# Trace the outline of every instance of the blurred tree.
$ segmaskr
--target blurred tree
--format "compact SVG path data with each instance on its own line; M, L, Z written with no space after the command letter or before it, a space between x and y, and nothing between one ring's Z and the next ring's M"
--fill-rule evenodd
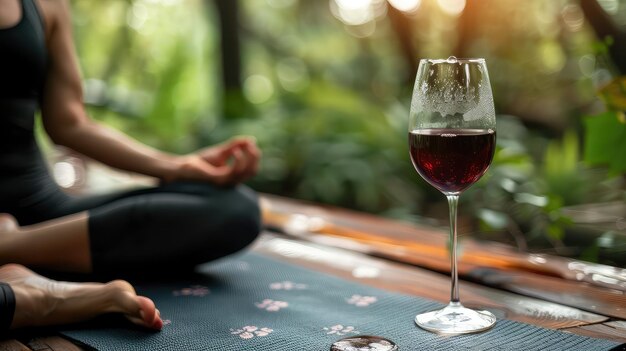
M220 36L221 40L220 43L222 62L222 82L225 89L232 89L241 90L241 57L239 27L239 9L238 0L214 0L219 18Z
M599 93L607 108L606 112L598 115L590 116L585 119L586 134L585 153L585 160L591 164L602 165L607 165L614 174L626 174L626 143L624 138L626 133L626 31L619 27L612 16L605 11L597 0L581 0L581 8L593 28L596 35L606 46L600 46L603 50L602 54L608 54L616 75L622 75L608 83L600 81Z
M239 4L238 0L214 0L215 5L219 19L220 46L222 87L222 117L228 119L240 117L246 114L246 101L242 93L241 64L240 31Z
M410 87L411 87L418 68L417 63L420 56L416 46L412 30L412 23L405 13L392 6L388 6L388 13L391 24L400 46L400 50L404 59L405 63L408 68L408 71L405 77L406 81L403 83Z
M616 23L612 16L608 14L596 0L581 0L581 7L586 17L593 28L598 38L603 41L609 40L608 52L617 70L622 74L626 74L626 31L621 29Z
M453 50L454 55L461 58L465 57L469 57L468 50L475 37L477 34L476 28L478 28L478 24L474 22L480 18L479 13L481 6L485 2L473 1L468 1L463 11L459 17L457 27L457 35L456 46Z

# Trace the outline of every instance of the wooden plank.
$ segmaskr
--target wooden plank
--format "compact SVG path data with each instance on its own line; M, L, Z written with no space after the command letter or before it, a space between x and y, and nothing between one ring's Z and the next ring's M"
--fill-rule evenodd
M459 275L483 284L609 316L626 320L626 270L613 267L588 263L551 256L520 253L505 245L475 241L468 238L460 238ZM444 272L449 272L449 261L447 249L447 235L444 231L426 227L420 227L348 210L316 205L279 197L264 195L262 199L263 219L266 226L291 236L317 243L344 248Z
M38 337L34 337L27 342L28 346L34 351L85 351L84 349L76 345L70 341L66 339L59 336L42 336Z
M617 342L626 343L626 325L624 325L626 322L621 321L619 322L611 322L596 324L586 325L578 327L563 329L566 331L576 333L576 334L594 337L600 337L612 340Z
M17 340L13 339L8 339L6 340L0 340L0 351L32 351L32 350Z
M280 260L339 277L390 291L428 298L447 304L450 295L450 277L443 274L403 264L395 263L354 252L280 237L266 232L253 246L254 251ZM461 302L469 307L491 310L498 318L505 318L553 329L566 328L602 322L609 319L605 316L591 313L558 304L494 289L461 280Z
M420 226L359 212L270 195L261 195L264 208L264 220L268 226L291 232L312 232L356 239L371 240L385 244L396 244L400 242L407 242L415 245L426 244L430 250L434 245L437 249L429 255L445 263L448 257L445 249L448 235L447 230L420 225ZM584 281L594 285L626 291L626 269L574 260L556 256L522 253L509 246L493 242L477 241L464 237L461 232L460 239L465 250L461 261L469 265L503 267L510 269L529 271L576 281ZM440 268L446 268L445 264Z

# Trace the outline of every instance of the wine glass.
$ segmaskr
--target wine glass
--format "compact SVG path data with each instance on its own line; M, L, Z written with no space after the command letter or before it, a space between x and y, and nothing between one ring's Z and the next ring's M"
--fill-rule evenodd
M421 59L414 87L409 118L408 137L411 159L414 167L421 177L447 197L450 217L451 295L449 304L442 309L416 315L415 322L419 327L432 332L451 335L479 332L491 328L495 323L496 317L488 311L476 311L462 306L459 295L457 264L457 212L458 200L461 193L481 178L488 168L494 155L496 140L496 124L494 104L485 60L480 58L472 59L458 59L452 56L447 59Z

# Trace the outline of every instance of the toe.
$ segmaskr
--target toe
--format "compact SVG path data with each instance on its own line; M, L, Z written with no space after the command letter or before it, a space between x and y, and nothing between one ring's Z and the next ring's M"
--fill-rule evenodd
M119 312L124 314L128 320L138 325L154 329L160 329L162 326L160 315L153 301L146 297L141 296L137 296L135 291L131 284L123 280L115 280L107 284L112 293L112 307L111 312Z
M130 295L129 293L123 307L126 318L135 324L149 328L160 330L162 326L162 321L160 317L160 314L156 308L153 301L143 296Z
M162 327L162 321L160 317L160 312L157 310L153 301L145 297L141 296L137 296L137 300L140 306L140 314L142 318L145 325L149 327L153 327L157 324L161 323L160 324Z

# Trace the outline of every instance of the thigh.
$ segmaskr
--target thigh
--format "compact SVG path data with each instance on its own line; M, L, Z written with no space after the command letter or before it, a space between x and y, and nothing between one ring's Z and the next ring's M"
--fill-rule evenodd
M141 270L185 266L190 266L218 258L236 251L246 246L255 239L260 230L260 213L254 193L246 187L222 188L204 184L190 183L178 183L155 188L137 190L107 199L96 207L88 209L89 217L89 229L94 271L107 271L119 269Z
M153 187L148 187L125 191L92 196L76 197L69 198L60 206L65 215L92 209L116 202L125 199L135 198L141 196L156 194L183 194L197 196L209 201L213 199L223 201L225 196L237 192L251 199L257 198L253 191L244 186L232 187L219 187L209 183L199 182L175 182Z
M27 192L23 189L24 196L0 196L0 212L7 212L14 216L21 226L34 224L85 211L92 213L95 209L122 203L127 208L137 207L129 204L137 204L159 194L168 194L189 195L187 204L196 203L195 208L218 206L217 210L225 210L238 206L242 203L256 203L256 194L246 186L228 187L219 187L208 183L194 182L183 182L169 183L161 186L142 188L105 194L82 196L72 196L65 193L51 180L45 183L30 187L31 191ZM198 211L179 211L185 206L175 205L176 201L163 201L158 212L175 213L179 215L191 214ZM173 211L164 211L168 207Z

